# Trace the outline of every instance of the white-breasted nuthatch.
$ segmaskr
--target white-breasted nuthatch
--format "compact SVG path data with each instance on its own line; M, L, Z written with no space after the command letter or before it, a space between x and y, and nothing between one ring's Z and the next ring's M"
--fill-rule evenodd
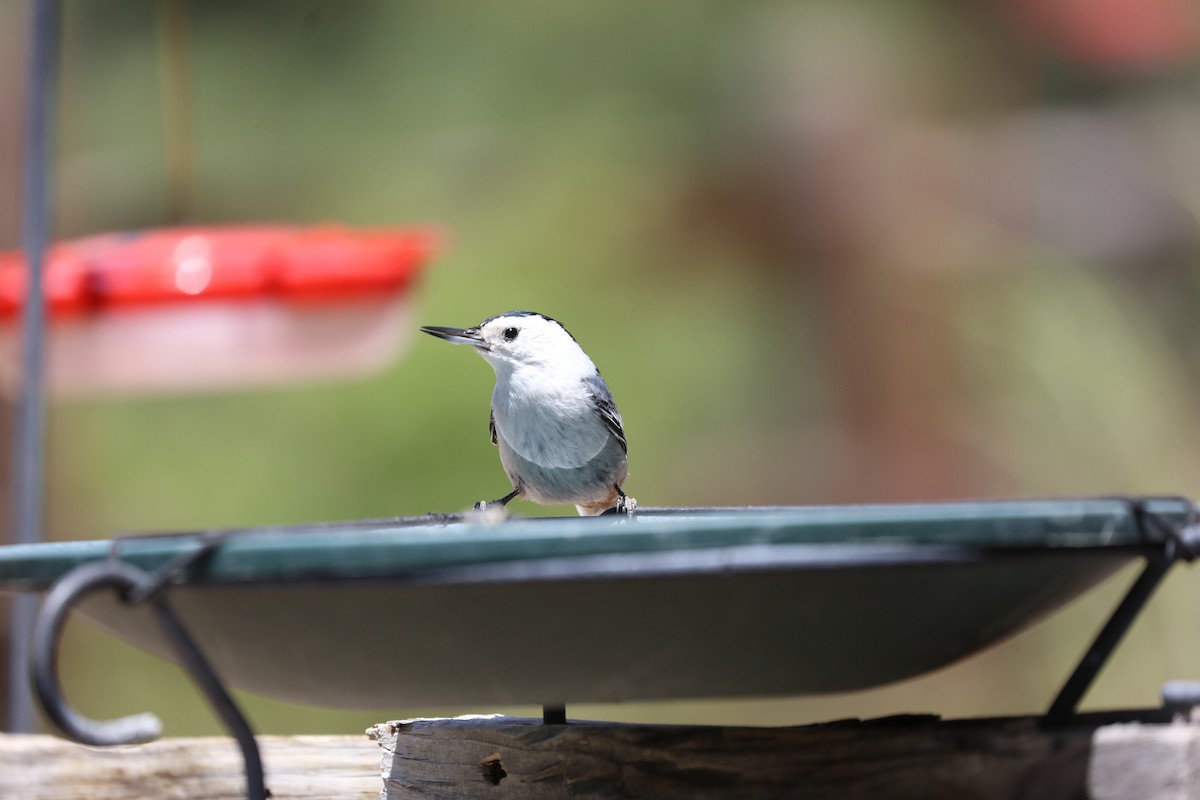
M498 446L502 465L513 486L512 493L476 508L506 504L518 496L544 505L575 504L580 515L598 515L610 509L626 514L637 504L621 490L628 473L627 446L622 420L609 389L591 360L561 323L535 312L513 311L491 317L471 328L423 326L421 331L453 343L470 345L493 367L496 377L489 423L491 441Z

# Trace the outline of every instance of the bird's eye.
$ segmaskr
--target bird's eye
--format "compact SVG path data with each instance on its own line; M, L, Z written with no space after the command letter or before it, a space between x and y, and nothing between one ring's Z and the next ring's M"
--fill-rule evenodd
M516 327L508 327L501 333L505 341L512 341L517 338L519 331Z

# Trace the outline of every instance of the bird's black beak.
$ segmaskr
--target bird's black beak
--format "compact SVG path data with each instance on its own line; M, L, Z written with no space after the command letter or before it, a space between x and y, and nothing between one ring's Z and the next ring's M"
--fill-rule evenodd
M437 326L422 326L421 331L441 339L457 344L466 344L484 350L490 349L481 336L478 329L474 328L465 329Z

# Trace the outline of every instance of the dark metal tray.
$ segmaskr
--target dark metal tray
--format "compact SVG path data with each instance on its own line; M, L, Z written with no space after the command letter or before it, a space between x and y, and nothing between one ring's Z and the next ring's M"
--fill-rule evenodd
M302 703L342 707L567 702L834 692L869 688L934 670L1010 636L1161 544L1139 526L1128 502L1120 500L1057 500L846 507L646 510L631 518L558 518L483 522L409 519L227 532L209 556L177 577L167 599L225 681L240 688ZM198 546L199 534L0 547L0 589L41 589L79 563L113 557L150 571ZM83 601L80 611L121 638L162 656L172 652L146 608L126 604L113 592L96 592ZM1191 507L1163 500L1156 512L1180 522Z

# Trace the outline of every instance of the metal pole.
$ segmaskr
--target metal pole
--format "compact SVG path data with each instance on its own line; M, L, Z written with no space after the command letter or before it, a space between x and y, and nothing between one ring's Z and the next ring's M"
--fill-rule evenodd
M22 198L22 243L27 265L27 282L22 321L22 350L23 368L14 439L13 535L15 543L32 543L41 539L44 481L44 345L45 307L42 286L42 274L51 221L51 208L49 168L53 137L52 111L57 62L59 13L58 0L29 0L29 54L26 85ZM23 593L13 596L10 632L7 729L11 732L32 732L38 724L28 678L32 628L37 609L37 596Z

